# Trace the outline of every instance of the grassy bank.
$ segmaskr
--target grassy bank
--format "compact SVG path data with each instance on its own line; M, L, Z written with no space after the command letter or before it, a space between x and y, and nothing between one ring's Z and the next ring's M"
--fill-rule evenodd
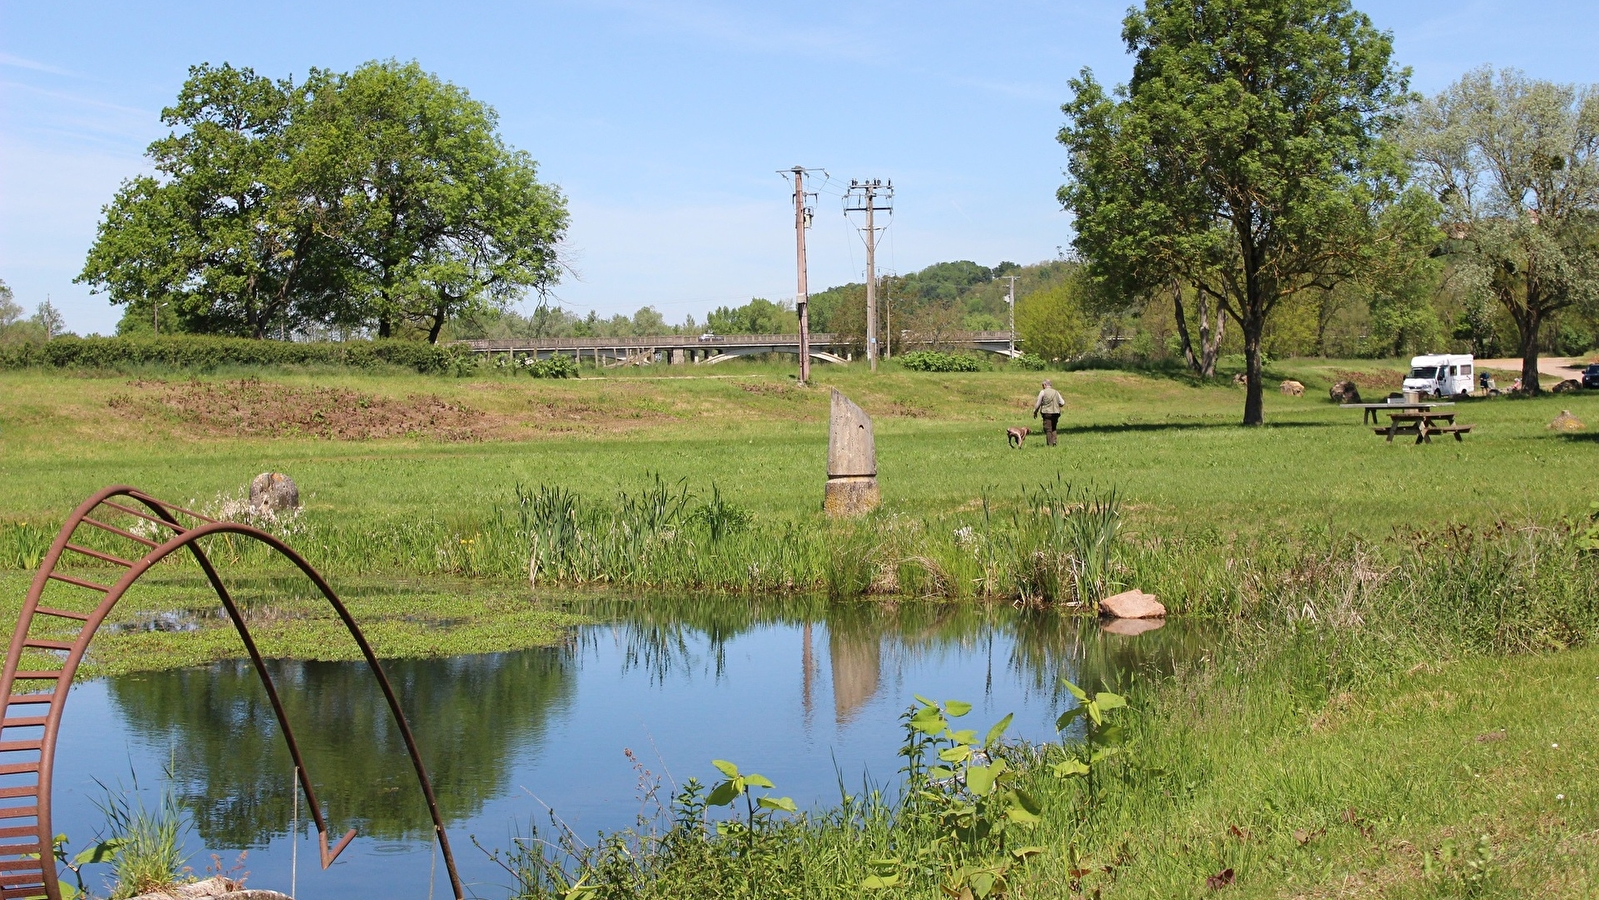
M564 639L569 627L589 618L530 602L525 593L453 580L432 579L422 582L343 578L336 590L381 657L437 657L554 645ZM198 571L177 570L146 576L125 597L95 637L81 674L86 677L197 666L245 656L241 642L207 582ZM359 660L359 649L329 606L297 572L269 570L226 579L259 648L265 657L328 660ZM28 572L0 573L0 620L14 624L32 576ZM53 620L43 619L32 636L70 640L76 632L43 630ZM58 607L71 605L57 599L59 588L53 585L46 596ZM23 668L55 668L26 661Z
M323 372L261 375L227 371L196 379L27 370L0 373L0 571L33 569L71 506L101 485L124 482L205 511L237 506L246 481L261 470L286 471L300 482L304 511L271 526L340 585L412 579L485 585L478 593L525 598L530 569L542 591L589 584L628 591L778 592L1091 603L1108 590L1137 585L1186 615L1246 616L1289 583L1314 587L1305 615L1339 615L1352 597L1381 596L1388 605L1422 611L1485 610L1462 618L1520 645L1552 639L1523 633L1514 612L1521 582L1541 604L1593 586L1514 573L1529 544L1566 542L1599 493L1589 433L1554 433L1545 426L1562 408L1595 420L1599 407L1589 395L1463 403L1456 411L1478 428L1464 443L1387 444L1324 397L1326 383L1354 375L1374 396L1400 374L1391 364L1320 362L1281 365L1310 389L1305 397L1269 396L1267 428L1238 428L1241 390L1175 373L1085 370L1054 375L1070 401L1060 448L1007 449L1002 428L1028 419L1036 374L1001 371L945 375L819 367L817 388L796 388L785 366L758 363L616 371L575 380ZM859 522L830 522L820 511L829 387L838 386L876 417L883 510ZM452 628L533 614L525 602L449 617L452 627L395 634L393 647L490 647L533 629L488 627L452 643ZM238 544L212 546L231 574L271 577L270 556ZM373 589L368 614L397 621L435 601L402 590L385 600ZM297 624L283 630L283 653L321 653L315 632ZM197 574L177 561L158 570L176 584ZM109 666L122 654L108 643L100 661Z
M1235 633L1211 658L1166 678L1147 674L1122 687L1131 708L1106 710L1104 728L1072 726L1059 746L993 746L979 763L956 763L954 783L909 774L896 784L850 791L833 807L801 815L782 812L781 788L743 785L765 808L706 790L733 780L711 768L703 785L683 786L662 818L594 842L564 841L582 863L530 841L506 858L521 875L522 897L919 897L942 896L1156 898L1210 896L1443 898L1540 896L1582 899L1599 890L1599 822L1595 701L1599 654L1592 649L1505 656L1460 653L1458 647L1412 644L1381 660L1382 672L1344 678L1333 636L1304 628L1296 634ZM948 719L973 744L994 723ZM1009 770L996 782L972 777L972 768L993 769L997 759ZM559 830L537 836L561 845ZM928 737L911 733L908 752ZM761 761L739 760L744 775Z

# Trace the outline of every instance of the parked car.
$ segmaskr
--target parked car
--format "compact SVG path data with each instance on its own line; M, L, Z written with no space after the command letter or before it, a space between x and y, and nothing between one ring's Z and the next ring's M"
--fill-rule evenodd
M1594 365L1589 365L1584 368L1581 375L1581 383L1583 388L1592 389L1599 388L1599 364Z

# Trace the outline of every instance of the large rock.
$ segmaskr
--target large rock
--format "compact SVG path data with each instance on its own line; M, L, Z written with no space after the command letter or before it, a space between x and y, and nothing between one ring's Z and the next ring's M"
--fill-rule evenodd
M278 473L262 473L254 478L249 487L249 507L252 514L271 517L293 512L299 508L299 495L297 485L289 476Z
M1164 605L1159 602L1155 595L1144 593L1136 588L1106 598L1100 601L1099 608L1102 615L1120 619L1142 619L1163 617L1167 614Z
M1232 379L1233 385L1239 387L1246 386L1248 381L1247 374L1241 372L1234 375Z
M199 881L172 886L164 890L138 895L131 900L293 900L289 896L275 891L246 889L242 883L220 876Z
M1345 403L1362 403L1358 387L1355 382L1346 380L1335 383L1330 390L1330 397L1334 402Z
M1583 389L1580 381L1573 379L1567 379L1558 383L1551 389L1553 393L1572 393L1579 392Z
M1291 396L1303 396L1305 392L1305 388L1303 384L1294 380L1286 380L1281 383L1280 388L1281 393Z
M871 418L858 406L834 388L831 395L828 461L828 475L824 495L824 509L833 517L847 517L865 514L880 505L881 497L876 478L875 440Z
M1564 432L1573 432L1582 430L1586 427L1583 422L1571 414L1569 410L1562 410L1560 414L1549 424L1548 429Z

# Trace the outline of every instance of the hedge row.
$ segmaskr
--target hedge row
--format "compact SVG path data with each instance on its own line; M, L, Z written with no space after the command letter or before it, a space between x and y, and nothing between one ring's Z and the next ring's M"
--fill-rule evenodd
M919 350L901 354L899 360L904 367L913 371L924 372L972 372L981 371L983 367L975 358L962 354L952 354L939 351Z
M326 365L366 368L382 365L410 368L421 373L454 373L474 364L466 347L395 340L364 340L344 342L292 342L222 337L180 335L168 337L61 337L47 342L0 346L0 368L11 369L37 367L109 369L151 365L184 370L207 371L226 366L281 366Z

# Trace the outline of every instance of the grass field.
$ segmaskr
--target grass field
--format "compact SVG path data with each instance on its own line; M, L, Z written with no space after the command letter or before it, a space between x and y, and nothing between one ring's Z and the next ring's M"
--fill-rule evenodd
M1229 647L1188 670L1132 686L1125 722L1131 752L1108 763L1093 793L1019 757L1026 786L1043 801L1043 820L1026 840L1046 850L1008 874L1011 896L1161 897L1206 896L1222 889L1237 897L1592 897L1599 888L1593 702L1599 681L1599 575L1589 517L1599 496L1596 432L1557 433L1546 426L1564 408L1599 428L1599 394L1463 402L1455 410L1477 429L1462 443L1388 444L1324 397L1330 381L1356 374L1372 398L1399 380L1395 363L1288 361L1271 373L1306 383L1306 397L1267 396L1267 428L1240 428L1242 390L1169 373L1091 370L1052 375L1069 400L1060 447L1007 450L1002 429L1026 423L1039 375L1004 371L943 375L817 368L818 385L798 389L783 366L759 364L606 373L573 381L305 372L206 375L0 373L0 595L15 611L33 563L66 513L92 490L119 481L203 510L220 506L260 471L284 471L299 481L305 513L282 527L288 540L335 580L385 656L460 653L553 641L574 618L534 599L587 581L630 590L673 589L713 605L715 590L1005 600L1082 598L1081 589L1040 590L1040 568L1075 572L1086 557L1058 525L1114 495L1121 528L1108 579L1157 591L1176 613L1216 618L1231 634ZM770 827L757 843L692 831L597 862L587 884L617 878L610 896L859 897L864 879L895 870L907 886L878 896L934 896L960 865L997 866L1005 855L951 847L935 823L856 801ZM213 617L184 632L145 627L165 614L194 615L197 573L172 565L137 587L90 659L91 673L194 664L239 653L231 633ZM839 387L875 417L884 510L858 523L830 523L821 512L829 387ZM326 654L333 622L264 555L230 547L215 552L251 594L258 637L270 656ZM536 593L525 586L530 550L568 521L583 523L564 547L592 554L550 561ZM739 527L718 538L707 523L713 484ZM676 501L681 514L645 529L641 522Z
M781 367L725 365L707 377L609 377L559 381L350 375L281 375L250 383L218 376L195 382L17 372L0 373L0 518L51 527L82 497L106 483L130 483L163 497L200 503L237 492L260 470L284 471L299 480L309 516L381 524L473 518L521 485L557 483L582 493L608 495L654 472L703 492L712 484L765 521L819 522L829 386L843 390L876 418L881 487L888 510L916 516L952 513L987 493L1007 496L1057 477L1118 488L1140 528L1253 532L1319 526L1377 536L1399 529L1569 516L1599 497L1599 468L1591 464L1597 432L1566 436L1545 429L1562 407L1599 425L1599 401L1587 395L1469 402L1456 410L1478 429L1463 443L1387 444L1324 397L1329 378L1361 364L1283 365L1311 388L1303 398L1269 395L1265 429L1240 428L1242 390L1183 379L1105 370L1055 374L1068 400L1060 448L1047 451L1036 434L1021 453L1006 450L1003 428L1026 424L1037 379L1033 373L922 374L817 368L818 386L797 389ZM420 408L441 403L464 411L428 419ZM316 437L317 421L347 439Z

